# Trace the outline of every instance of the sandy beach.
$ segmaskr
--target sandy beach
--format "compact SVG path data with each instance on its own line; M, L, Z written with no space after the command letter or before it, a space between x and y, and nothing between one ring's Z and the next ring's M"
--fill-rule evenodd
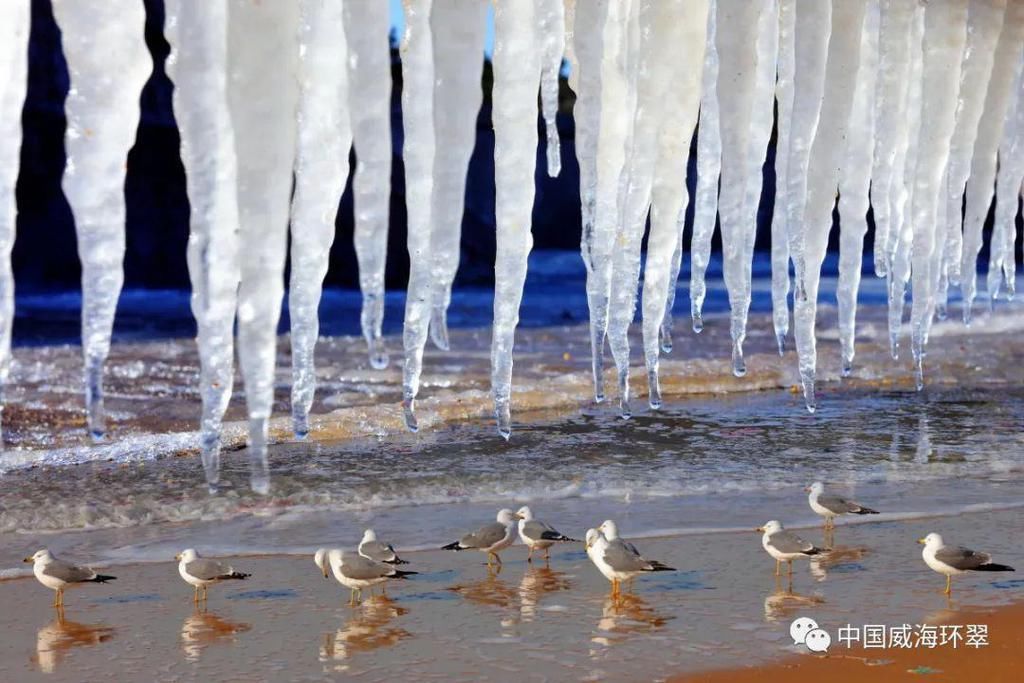
M347 606L348 591L319 574L309 555L232 557L231 562L253 578L214 587L204 611L193 608L191 588L179 579L174 561L106 567L119 578L109 585L91 585L69 593L63 617L51 608L52 594L29 577L0 583L4 638L0 645L0 680L96 680L327 680L350 677L370 681L394 680L415 671L418 680L542 681L547 680L661 680L726 668L708 681L743 681L769 674L806 675L845 670L856 681L864 656L836 643L827 659L800 652L787 634L791 620L807 615L834 632L843 624L990 623L991 646L963 657L987 659L992 674L976 680L1008 680L1019 652L1021 606L1003 612L1004 606L1021 601L1024 580L1013 574L968 576L958 580L951 600L942 595L943 579L923 565L915 538L938 528L950 539L981 543L997 557L1019 565L1022 536L1019 508L944 517L843 525L835 531L833 551L818 562L798 564L791 586L773 576L773 566L754 531L637 539L642 552L679 569L638 579L633 593L618 601L611 600L609 586L575 545L555 550L549 565L527 565L522 545L507 550L501 574L489 575L479 554L426 551L409 553L410 568L421 573L356 607ZM881 651L869 658L889 662L869 674L919 665L954 672L961 654ZM799 531L814 542L824 541L820 527Z

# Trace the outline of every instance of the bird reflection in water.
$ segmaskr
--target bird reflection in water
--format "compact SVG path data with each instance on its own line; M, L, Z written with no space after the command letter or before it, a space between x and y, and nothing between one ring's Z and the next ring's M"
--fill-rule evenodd
M775 590L765 598L764 606L765 620L771 622L790 619L806 608L820 605L825 602L823 598L817 595L811 596L798 594L793 591L791 578L786 588L782 588L779 581L776 581Z
M485 606L503 608L511 607L518 593L506 582L498 578L497 574L489 574L486 578L468 583L452 586L448 590L456 593L472 603Z
M193 662L198 661L205 649L211 645L220 644L227 644L236 642L235 635L251 630L251 625L247 623L233 622L203 609L198 609L185 619L181 628L181 646L186 659Z
M859 562L870 550L865 547L834 547L826 533L826 542L831 549L826 553L813 557L810 562L810 571L817 581L823 581L827 579L829 570L840 566Z
M374 595L363 601L358 610L346 622L343 627L334 632L325 633L319 653L319 660L325 664L333 663L334 667L324 667L339 671L347 670L347 662L353 655L395 645L400 641L410 637L410 633L404 629L390 625L392 621L409 611L383 595Z
M567 590L571 587L571 583L565 576L564 572L555 571L546 566L529 566L523 576L518 589L520 604L520 614L523 621L531 621L536 614L538 602L547 594L563 590Z
M111 640L114 634L114 629L103 624L85 624L66 620L63 609L59 608L53 621L39 629L37 633L37 652L33 660L43 673L53 673L74 648L93 646Z
M617 596L609 595L604 601L602 615L597 624L598 633L591 638L592 643L607 646L624 641L632 634L647 634L661 629L674 617L663 615L653 608L641 597L632 593L621 593Z

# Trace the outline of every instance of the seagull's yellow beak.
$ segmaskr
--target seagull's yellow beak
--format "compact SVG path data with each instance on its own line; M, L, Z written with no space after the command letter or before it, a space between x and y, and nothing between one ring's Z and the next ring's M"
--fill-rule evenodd
M807 486L803 488L804 492L808 492L808 494L812 490L810 486Z
M517 520L522 520L523 518L523 516L521 514L517 513L513 513L512 517Z
M920 538L916 540L918 544L926 544L926 539L924 538Z
M27 557L23 559L23 563L34 563L34 558L32 557Z
M759 528L755 528L754 531L757 532L763 533L765 531L763 527L757 527Z
M176 561L180 561L181 557L181 554L179 553L175 555L174 558Z
M325 579L329 578L327 569L325 567L323 570L323 575Z

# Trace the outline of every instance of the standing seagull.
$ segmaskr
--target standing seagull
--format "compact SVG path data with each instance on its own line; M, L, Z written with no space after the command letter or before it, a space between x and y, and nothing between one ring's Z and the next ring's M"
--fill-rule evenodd
M243 580L249 578L252 574L237 572L229 565L216 560L203 558L193 549L187 549L176 555L175 559L179 561L178 568L179 573L184 580L194 587L194 602L206 601L208 586L226 580Z
M531 510L528 506L522 506L517 513L520 517L518 528L520 538L529 549L527 561L532 563L532 554L534 550L544 550L544 560L549 560L549 548L556 542L580 542L562 534L545 522L535 519Z
M497 521L484 526L474 532L466 534L459 540L442 547L441 549L459 551L473 549L487 553L487 567L492 567L492 557L500 568L501 560L498 553L511 545L513 541L516 528L516 522L522 517L508 509L501 509L496 516Z
M314 561L321 570L325 578L328 578L328 566L334 575L337 581L350 589L350 605L355 605L362 597L362 589L385 583L389 578L405 579L409 576L417 574L417 572L398 570L394 566L368 558L356 553L346 552L339 549L321 549L316 550Z
M367 529L358 547L358 554L365 558L389 564L397 565L408 564L408 562L399 558L392 545L379 541L375 533L372 529Z
M607 519L597 530L588 530L586 538L586 547L588 555L597 568L612 584L612 594L617 597L620 593L620 585L622 581L628 581L643 573L665 571L675 571L675 569L657 561L645 559L633 545L618 537L616 523Z
M776 577L781 575L780 566L782 561L786 561L788 565L788 574L792 577L793 565L793 560L802 557L809 557L820 554L826 551L804 540L792 532L785 530L780 522L773 520L755 530L763 533L762 544L767 553L776 560Z
M105 583L117 577L99 574L90 568L77 566L60 560L53 556L49 550L44 548L37 551L30 557L24 558L24 563L33 563L33 572L38 581L46 587L55 591L54 607L63 607L63 596L65 588L78 586L87 583Z
M947 596L951 594L951 579L953 575L959 575L971 571L989 571L998 572L1015 571L1012 567L991 562L992 557L988 553L971 550L960 546L945 546L942 536L936 533L930 533L917 541L925 546L922 552L923 561L933 570L946 576L947 580L944 592Z
M870 514L880 514L876 510L865 507L857 503L838 496L824 493L824 486L822 482L816 482L803 490L809 493L808 501L812 511L825 518L825 529L832 529L835 525L835 517L845 514L865 515Z

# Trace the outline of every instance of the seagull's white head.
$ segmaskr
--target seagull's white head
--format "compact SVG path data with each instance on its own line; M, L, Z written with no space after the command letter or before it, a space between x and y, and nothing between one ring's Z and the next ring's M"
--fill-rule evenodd
M925 538L918 539L918 543L926 546L926 548L941 548L944 544L943 540L941 535L933 532L924 537Z
M194 549L189 548L176 555L174 558L182 562L189 563L197 559L199 556L198 552Z
M618 538L617 526L615 522L611 520L605 520L598 528L599 532L608 540L611 541Z
M522 506L517 512L521 519L527 521L531 521L533 518L533 514L529 506Z
M768 535L771 535L783 529L782 525L779 521L775 520L771 520L756 530Z
M373 529L366 529L362 538L362 542L367 542L376 541L377 537Z
M326 579L328 577L328 566L327 557L328 551L324 548L319 548L314 555L314 561L316 565L321 571Z
M48 549L44 548L37 551L31 556L24 558L23 562L27 563L46 562L52 559L52 555Z
M816 495L820 495L824 491L824 487L823 483L819 481L820 482L815 482L810 486L805 488L806 492Z
M497 514L497 520L498 522L507 526L522 518L520 514L514 512L509 509L501 509Z
M597 529L591 528L586 531L585 540L585 549L588 551L597 543L600 537L600 533Z

